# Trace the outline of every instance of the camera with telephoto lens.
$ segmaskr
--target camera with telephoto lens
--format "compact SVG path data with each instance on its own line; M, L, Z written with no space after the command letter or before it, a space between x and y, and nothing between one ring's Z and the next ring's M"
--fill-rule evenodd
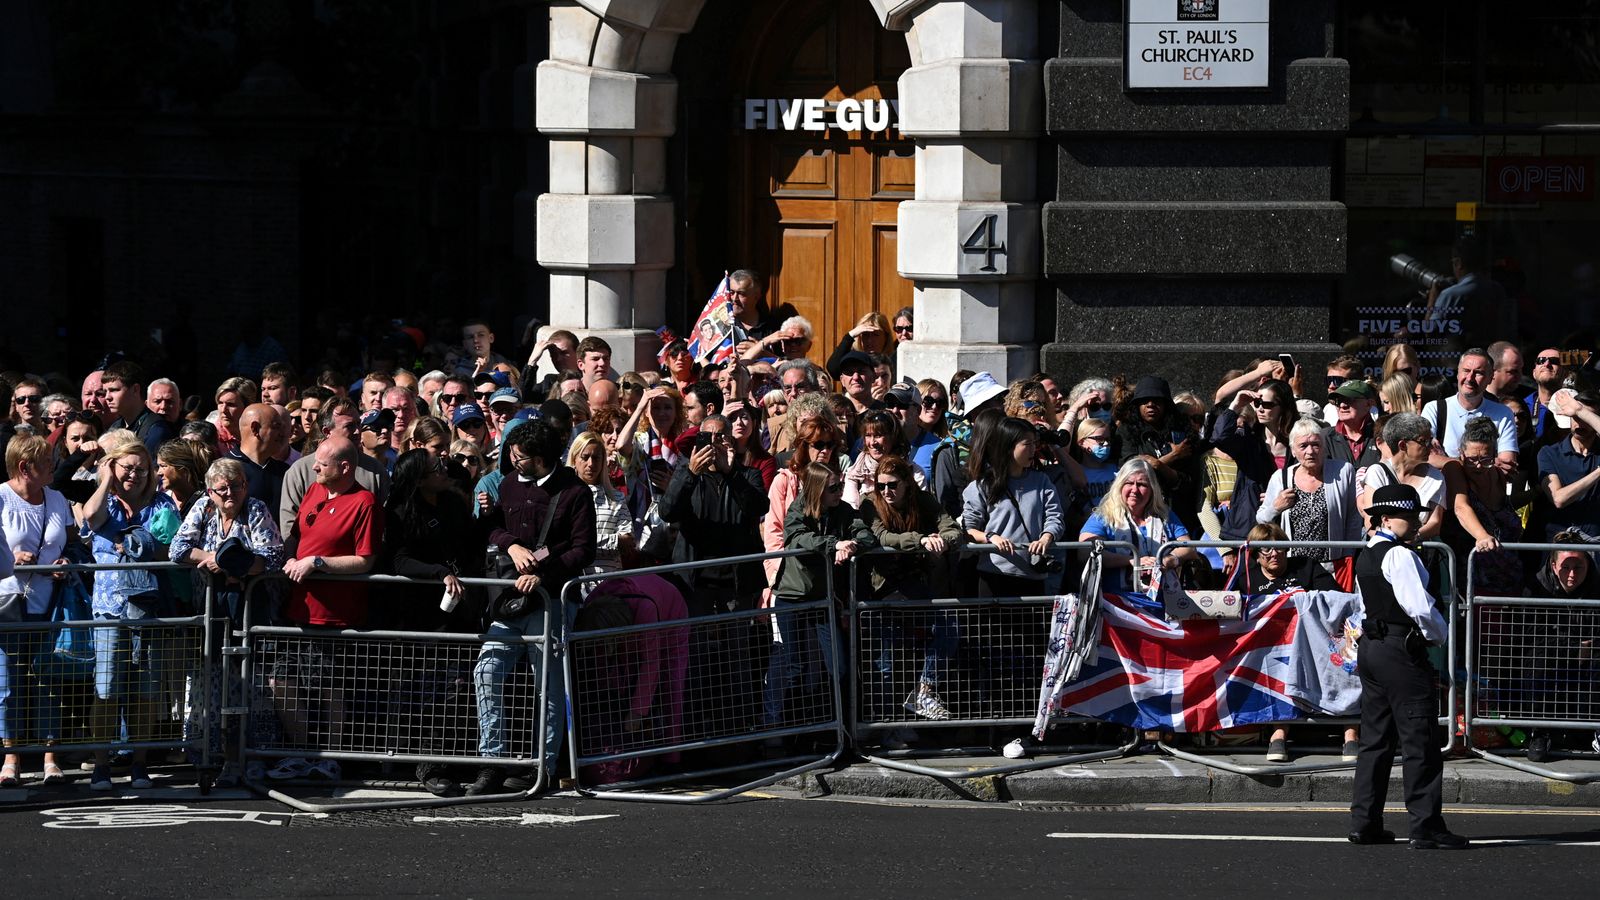
M1056 554L1047 552L1042 554L1030 554L1030 565L1036 572L1047 573L1054 573L1063 570L1062 562Z
M1044 424L1036 424L1035 427L1038 441L1043 446L1066 447L1074 443L1073 438L1069 433L1054 429Z
M1442 289L1456 283L1453 277L1430 268L1409 254L1394 254L1389 260L1392 272L1397 275L1416 284L1424 290Z

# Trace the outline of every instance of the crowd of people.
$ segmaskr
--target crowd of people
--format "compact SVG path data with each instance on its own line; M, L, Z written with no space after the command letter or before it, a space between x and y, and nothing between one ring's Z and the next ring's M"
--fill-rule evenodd
M47 622L70 575L12 573L11 566L170 560L193 572L101 571L88 580L97 635L91 738L142 740L160 679L132 664L143 619L194 612L209 582L223 615L310 628L490 634L472 671L481 758L510 756L503 713L507 678L542 659L525 643L565 608L568 628L594 629L771 608L771 620L749 619L729 650L759 686L759 723L777 727L808 655L830 661L836 637L784 610L826 595L877 600L1048 595L1073 586L1074 569L1055 544L1105 539L1137 548L1105 555L1107 590L1141 590L1163 569L1176 569L1190 587L1220 587L1233 574L1237 553L1183 546L1192 540L1364 541L1372 495L1389 484L1411 485L1422 500L1421 537L1477 554L1474 586L1484 594L1600 598L1589 539L1600 537L1600 396L1554 347L1536 351L1529 384L1522 350L1507 341L1461 353L1450 381L1422 378L1416 352L1398 343L1370 378L1353 355L1329 363L1325 381L1283 357L1259 358L1178 393L1161 376L1107 372L1068 384L1045 372L1003 383L987 372L956 371L947 379L897 379L894 347L915 339L914 310L862 317L819 365L807 358L817 337L810 321L768 311L757 274L732 274L736 349L723 366L696 359L681 339L664 344L656 365L618 374L606 341L557 329L513 362L485 321L459 323L460 343L404 325L363 347L358 368L302 370L241 345L234 370L212 390L176 383L119 354L71 385L61 377L0 371L6 485L0 488L0 617ZM935 722L953 716L941 689L963 634L945 618L895 645L917 672L907 695L889 694L895 655L886 648L862 702ZM0 639L0 736L7 745L52 745L70 738L51 692L28 688L32 657ZM1312 547L1255 553L1240 575L1247 591L1353 587L1354 550ZM650 691L628 683L627 727L682 727L687 640L652 643ZM271 668L271 699L290 745L307 738L309 687L331 663L307 654L282 654ZM482 766L468 785L445 767L422 765L417 777L438 794L491 794L520 784L507 767ZM547 758L563 748L561 671L551 667L544 705ZM338 762L285 757L266 778L340 778ZM398 588L318 577L375 572L409 576L429 584ZM245 609L247 579L279 571L288 585ZM1531 558L1500 546L1527 538L1574 548ZM112 788L112 761L103 752L91 764L91 788ZM596 574L576 604L555 602L571 579ZM515 582L503 591L470 590L461 579L486 576ZM715 561L788 549L809 555L718 565ZM629 571L677 561L699 565L664 577ZM19 784L21 759L6 755L0 786ZM1288 758L1282 730L1268 736L1271 759ZM142 756L133 758L130 785L150 784ZM879 736L893 747L917 738L903 728ZM63 777L53 753L44 756L44 781Z

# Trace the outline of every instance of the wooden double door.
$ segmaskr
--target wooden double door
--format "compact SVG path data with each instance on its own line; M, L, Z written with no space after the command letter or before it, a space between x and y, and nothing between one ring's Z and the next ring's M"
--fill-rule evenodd
M734 220L748 223L742 254L769 274L769 302L775 307L788 306L811 321L818 335L811 357L822 364L835 343L863 314L875 309L892 319L896 310L912 303L912 285L897 273L897 210L899 202L913 198L915 182L914 146L893 127L883 131L745 130L744 169L733 174L736 202L742 206ZM754 53L746 97L874 101L895 100L897 78L910 65L904 35L885 31L862 0L792 0L773 4L771 15L755 17Z

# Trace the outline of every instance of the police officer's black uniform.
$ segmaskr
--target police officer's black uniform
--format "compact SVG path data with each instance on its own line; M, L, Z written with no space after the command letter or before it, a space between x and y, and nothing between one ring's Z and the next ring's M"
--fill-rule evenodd
M1413 850L1466 847L1467 840L1449 832L1441 816L1442 758L1437 732L1438 676L1425 655L1430 643L1422 628L1423 620L1438 635L1444 627L1426 592L1426 573L1413 550L1380 529L1356 561L1355 574L1364 605L1363 634L1358 645L1358 668L1362 685L1361 745L1355 775L1350 841L1361 844L1391 843L1395 836L1382 828L1383 808L1397 742L1402 754L1405 798L1410 820L1410 844ZM1379 488L1374 494L1370 515L1416 519L1421 508L1416 490L1398 482ZM1401 595L1408 599L1411 609L1402 604Z

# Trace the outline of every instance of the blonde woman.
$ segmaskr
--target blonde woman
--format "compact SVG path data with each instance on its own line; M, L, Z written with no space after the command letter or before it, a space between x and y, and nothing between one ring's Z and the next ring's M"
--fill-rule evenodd
M1181 561L1199 556L1192 548L1176 547L1158 560L1156 554L1162 544L1171 541L1187 541L1189 536L1186 528L1168 506L1154 469L1142 457L1132 457L1122 465L1102 501L1082 528L1078 541L1117 541L1131 543L1136 549L1132 557L1119 550L1106 550L1103 559L1107 574L1106 591L1126 591L1135 589L1135 583L1124 570L1134 569L1176 568Z
M121 622L162 616L165 598L153 572L146 570L99 571L94 579L92 608L95 620L114 624L94 628L95 663L92 729L96 742L114 741L119 720L126 722L129 740L136 742L149 740L160 676L154 664L136 668L128 664L137 653L155 659L144 643L150 636L121 626ZM100 464L98 488L84 505L85 526L91 531L95 563L106 564L168 560L168 545L182 524L174 500L157 490L154 465L147 447L136 441L109 449ZM108 750L98 750L89 788L98 791L112 790ZM129 786L136 789L153 787L145 767L145 750L136 750Z
M881 312L873 311L862 316L848 333L842 337L828 360L827 369L830 373L840 372L845 354L854 351L870 354L881 354L892 358L895 346L895 340L888 320Z
M1407 374L1420 381L1422 371L1419 357L1414 348L1405 343L1397 343L1390 346L1386 352L1382 369L1382 376L1386 380L1394 374L1401 373Z
M232 377L221 383L214 394L217 415L214 423L217 429L220 454L225 455L238 447L238 421L243 409L259 401L259 389L253 381L240 377Z
M1383 414L1390 415L1403 412L1414 413L1418 411L1417 395L1419 383L1414 377L1404 372L1397 372L1386 377L1380 386L1379 393Z
M632 549L634 528L633 518L620 492L612 486L609 475L610 468L606 440L602 435L587 431L575 437L568 454L568 464L590 489L595 507L596 547L594 561L584 574L619 571L622 567L622 555Z

